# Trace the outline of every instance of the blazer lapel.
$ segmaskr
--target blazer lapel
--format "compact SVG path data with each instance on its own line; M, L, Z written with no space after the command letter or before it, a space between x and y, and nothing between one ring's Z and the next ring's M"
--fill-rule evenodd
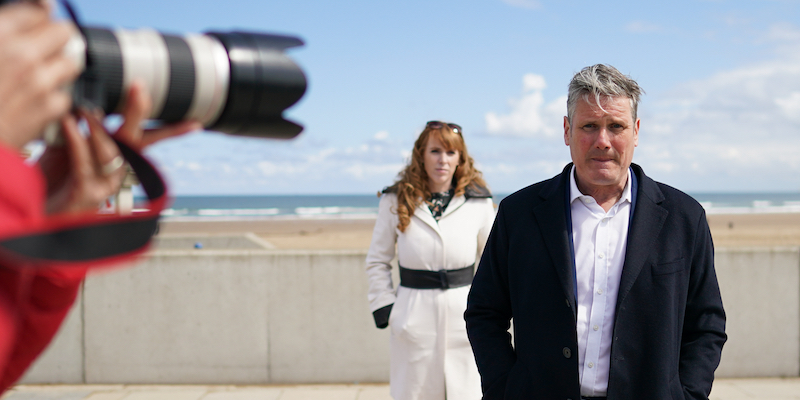
M621 276L616 308L618 310L637 278L645 264L652 248L659 235L665 221L669 213L666 209L659 205L663 200L663 195L655 183L645 175L638 165L632 164L633 169L637 176L639 187L634 213L628 234L625 259Z
M573 316L576 316L576 295L574 291L574 278L573 257L570 251L570 241L567 224L566 213L566 193L569 174L572 164L570 163L564 170L559 178L554 179L549 182L550 187L541 191L544 201L534 208L533 212L543 239L552 259L562 287L573 312Z

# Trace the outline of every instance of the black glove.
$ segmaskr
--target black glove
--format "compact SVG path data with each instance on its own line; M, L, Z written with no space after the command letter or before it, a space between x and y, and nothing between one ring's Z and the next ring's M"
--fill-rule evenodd
M385 329L388 325L389 319L393 304L388 305L383 307L373 312L373 316L375 321L376 326L380 329Z

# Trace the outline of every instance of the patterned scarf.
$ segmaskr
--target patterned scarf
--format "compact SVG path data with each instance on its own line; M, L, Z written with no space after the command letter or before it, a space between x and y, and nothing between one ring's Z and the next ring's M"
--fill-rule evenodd
M432 214L436 221L439 221L443 213L451 200L453 196L453 189L451 188L448 192L431 193L431 197L426 201Z

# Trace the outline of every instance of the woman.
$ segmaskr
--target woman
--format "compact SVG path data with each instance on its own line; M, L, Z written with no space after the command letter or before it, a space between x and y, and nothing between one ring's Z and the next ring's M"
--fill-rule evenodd
M494 220L494 211L491 195L467 151L460 127L455 124L430 121L414 145L410 164L400 173L397 183L383 190L371 245L366 260L369 283L369 299L376 325L380 328L391 327L391 395L395 400L452 399L481 399L480 379L466 332L463 315L476 261L480 256ZM396 255L396 246L401 280L398 290L393 289L390 263Z

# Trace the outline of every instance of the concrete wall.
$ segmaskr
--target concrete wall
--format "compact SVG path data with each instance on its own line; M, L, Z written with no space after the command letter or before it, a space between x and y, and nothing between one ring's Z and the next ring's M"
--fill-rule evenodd
M365 253L360 251L174 250L160 249L141 265L88 277L81 296L53 344L23 379L28 383L217 383L240 384L354 382L386 382L389 371L388 331L375 329L366 300L366 279L363 269ZM800 375L800 249L796 248L752 249L717 249L717 272L728 317L728 339L717 377L794 376Z
M726 331L729 339L723 350L721 363L716 376L732 377L799 376L800 366L800 248L743 248L739 249L717 249L715 256L716 267L727 318Z

